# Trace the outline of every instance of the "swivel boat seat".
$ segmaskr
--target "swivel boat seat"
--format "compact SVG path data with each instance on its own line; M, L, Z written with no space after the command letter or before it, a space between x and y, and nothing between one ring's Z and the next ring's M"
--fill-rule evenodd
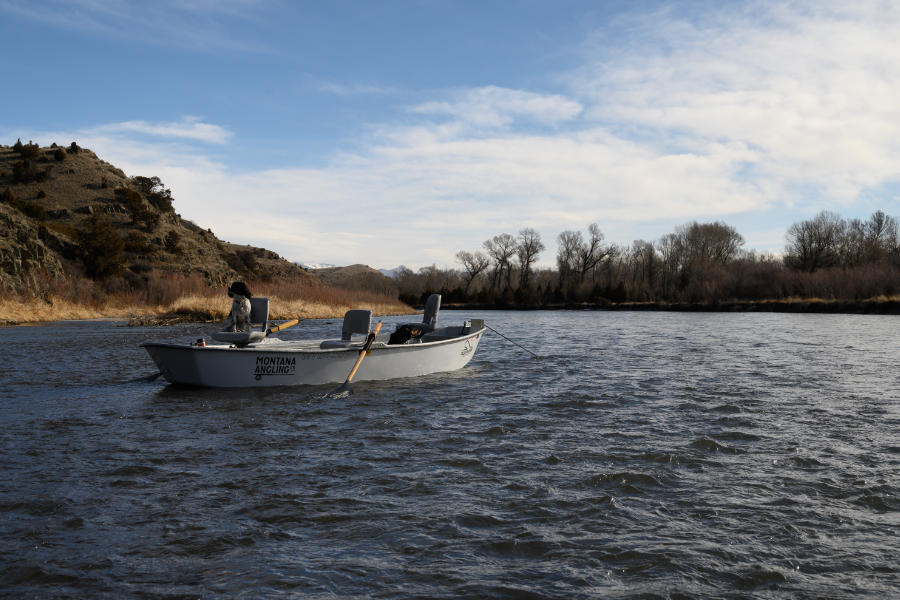
M229 332L225 331L214 332L212 336L215 340L234 344L240 347L251 343L260 342L266 338L268 325L269 299L262 297L252 297L249 299L251 304L250 319L250 331Z
M437 326L441 300L441 294L432 294L427 300L425 305L422 323L405 324L399 325L391 335L388 342L389 345L410 343L412 341L418 341L425 335L430 332L434 331Z
M371 327L372 310L353 309L346 312L344 318L342 326L342 335L340 340L325 340L320 344L320 348L324 349L331 348L344 348L350 346L352 342L352 335L359 334L368 335Z

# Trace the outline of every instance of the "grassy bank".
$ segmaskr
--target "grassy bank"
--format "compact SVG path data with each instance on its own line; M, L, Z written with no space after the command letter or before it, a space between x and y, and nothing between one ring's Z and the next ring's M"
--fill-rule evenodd
M203 322L224 320L230 310L231 300L222 289L213 289L183 278L174 278L167 284L138 293L103 294L94 290L77 294L46 290L38 296L5 294L0 301L0 325L31 324L61 320L108 318L126 319L135 325L149 325L179 322ZM348 310L356 308L372 309L375 315L393 315L408 314L416 312L406 304L379 294L321 286L249 283L255 295L270 298L270 319L277 320L327 318L340 318Z
M101 306L82 305L63 300L36 300L29 302L17 300L0 300L0 325L36 324L51 321L108 318L127 319L131 324L140 325L170 324L177 322L203 322L224 320L230 309L230 299L213 299L193 296L181 298L167 305L140 306L111 303ZM277 297L270 297L270 319L275 320L329 318L340 318L348 310L356 308L372 309L375 315L397 315L414 313L413 309L399 302L345 302L337 305L299 300L283 300Z

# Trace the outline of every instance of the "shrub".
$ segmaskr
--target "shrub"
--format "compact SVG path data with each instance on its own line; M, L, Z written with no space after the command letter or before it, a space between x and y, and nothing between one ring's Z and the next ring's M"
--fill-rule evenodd
M14 147L14 149L24 160L36 160L40 158L40 147L36 144L32 142L28 144L22 145L20 139Z
M183 250L179 244L181 235L175 230L170 230L166 235L164 245L166 250L174 254L182 254Z
M48 219L49 215L43 207L27 200L21 199L17 199L12 193L8 186L0 196L0 201L12 206L27 216L31 218L43 221Z
M239 250L232 254L225 254L224 258L226 262L231 268L240 273L248 275L255 275L259 266L258 262L253 252L249 250Z
M46 194L44 190L39 190L36 195L36 198L41 199L46 197Z
M22 143L20 137L15 144L13 146L13 151L17 153L20 153L24 147Z
M152 266L145 262L136 262L129 267L130 270L135 273L147 273L152 271Z
M152 211L138 192L132 189L123 187L119 187L115 191L116 198L125 205L132 217L132 225L140 228L148 232L154 231L158 226L160 219L160 215Z
M70 145L69 148L69 153L75 154L79 153L81 149L74 140Z
M159 177L152 177L134 176L132 181L138 188L151 205L164 212L174 212L172 201L171 190L165 188Z
M149 240L147 236L135 231L131 231L126 236L124 240L124 248L126 252L137 254L147 257L151 257L157 253L157 248Z
M67 224L56 222L49 222L46 226L50 229L66 236L73 240L78 240L78 230L72 226Z
M55 160L61 162L67 158L67 154L65 150L61 148L56 148L53 154Z
M33 181L38 182L43 181L49 178L51 167L40 170L36 167L33 160L29 159L23 159L14 163L12 177L14 182L19 183L28 183Z
M102 279L120 273L124 270L124 259L123 255L125 243L119 235L109 218L101 215L99 211L95 211L87 221L87 226L83 229L79 230L77 235L80 246L79 255L85 266L85 270L88 276L94 279Z

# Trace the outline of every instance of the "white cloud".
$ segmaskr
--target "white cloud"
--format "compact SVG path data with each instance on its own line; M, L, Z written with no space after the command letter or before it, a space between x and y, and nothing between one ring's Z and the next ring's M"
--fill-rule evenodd
M204 123L197 117L185 117L181 120L176 122L158 123L151 123L139 120L122 122L104 125L83 131L84 135L112 135L127 136L131 134L141 134L164 138L178 138L206 143L225 144L233 134L225 128L214 124Z
M490 138L423 141L416 135L394 137L409 141L368 148L364 154L346 156L324 169L291 168L238 174L189 147L132 141L125 144L121 138L80 136L78 141L130 174L157 175L174 191L176 211L229 241L266 246L293 260L337 263L366 262L375 266L451 264L457 250L479 248L484 239L502 232L515 233L523 227L537 227L549 246L562 229L583 229L589 222L625 222L648 217L686 220L696 218L698 207L722 215L758 208L766 201L757 189L722 176L753 155L742 146L721 146L707 156L658 154L599 130L551 136L499 136Z
M447 100L427 102L411 108L412 112L417 113L449 116L459 122L479 127L501 127L509 125L518 119L532 121L546 125L553 125L574 119L582 112L582 106L577 102L558 94L542 94L493 86L457 91Z
M734 11L718 14L715 20L698 24L678 20L664 12L646 26L657 31L655 41L641 53L610 53L608 48L570 78L570 83L589 104L588 116L596 121L626 123L656 133L663 141L672 133L703 143L712 140L754 148L756 155L750 166L759 180L780 186L780 201L787 201L783 191L793 186L820 186L828 196L850 203L865 189L896 177L900 146L900 107L895 100L900 94L900 46L896 41L900 9L889 3L864 3L851 7L801 3L784 7L754 6L753 17Z

